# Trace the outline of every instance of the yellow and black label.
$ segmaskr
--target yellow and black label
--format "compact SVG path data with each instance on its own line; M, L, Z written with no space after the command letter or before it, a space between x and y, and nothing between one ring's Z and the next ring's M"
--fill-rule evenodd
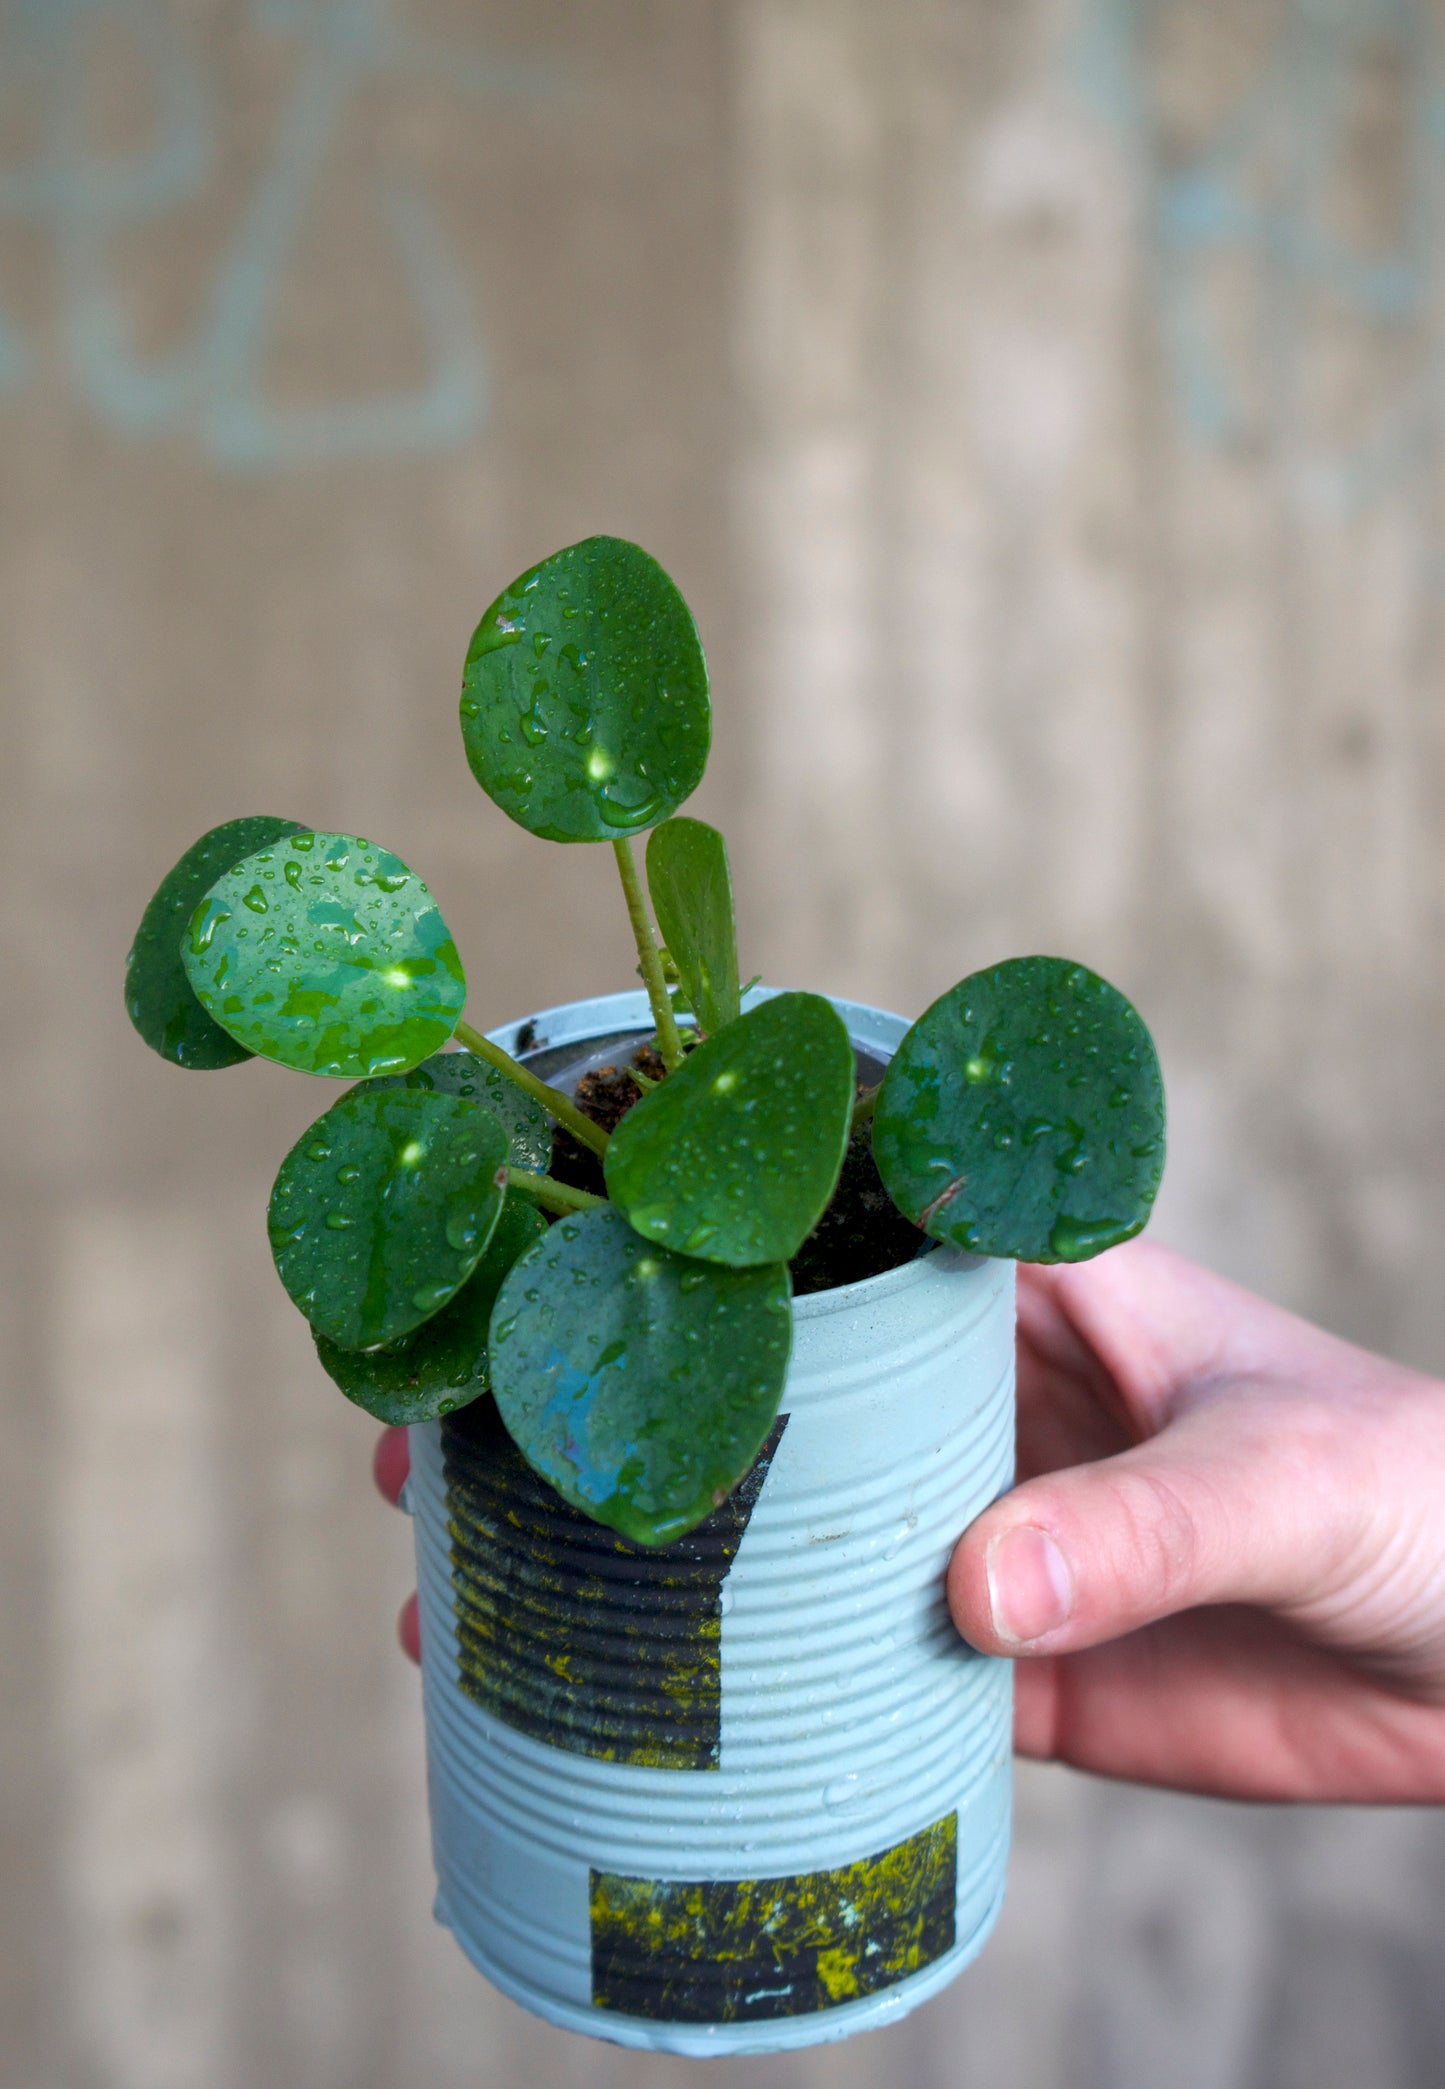
M590 1920L593 2004L619 2013L672 2022L721 2023L804 2015L837 2007L890 1987L945 1955L955 1943L957 1816L952 1812L931 1827L877 1855L834 1870L770 1879L731 1881L653 1880L590 1872Z
M577 1512L527 1466L503 1426L490 1396L445 1419L442 1430L460 1687L490 1714L552 1746L606 1760L693 1771L717 1768L720 1739L722 1590L786 1423L780 1416L747 1477L717 1511L687 1536L661 1549L641 1547Z

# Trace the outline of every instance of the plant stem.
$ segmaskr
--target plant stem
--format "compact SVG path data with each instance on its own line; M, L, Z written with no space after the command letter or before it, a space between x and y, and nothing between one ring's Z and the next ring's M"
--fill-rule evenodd
M519 1192L545 1208L559 1214L606 1207L607 1200L549 1177L512 1167L507 1167L498 1172L505 1176L507 1188Z
M613 845L641 967L655 1024L659 1051L669 1072L681 1064L683 1053L657 946L648 916L641 882L629 838L621 837Z
M583 1115L570 1098L541 1080L511 1055L464 1021L458 1021L454 1033L461 1043L510 1079L540 1104L543 1109L599 1157L605 1153L609 1137L602 1128Z
M850 1131L855 1131L872 1119L875 1113L881 1089L881 1083L868 1090L855 1101L852 1113Z

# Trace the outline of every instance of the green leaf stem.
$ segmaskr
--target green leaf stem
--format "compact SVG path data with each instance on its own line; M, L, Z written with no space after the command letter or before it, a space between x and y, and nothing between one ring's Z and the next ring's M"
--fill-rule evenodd
M472 639L464 671L460 719L467 758L479 783L506 813L533 834L556 841L612 841L656 824L690 795L703 775L711 736L707 670L691 612L673 583L652 557L625 540L598 535L567 548L520 576L486 611Z
M465 1003L465 977L453 940L425 885L397 857L359 838L300 831L242 860L217 880L194 911L183 949L186 976L206 1011L245 1048L307 1073L352 1079L405 1071L426 1059L451 1035Z
M359 1352L343 1349L324 1335L316 1335L318 1359L344 1394L378 1420L394 1426L434 1420L479 1398L488 1388L488 1329L496 1296L511 1266L546 1232L546 1222L532 1204L508 1197L480 1263L448 1304L431 1318L390 1345Z
M283 1162L273 1188L268 1219L272 1252L284 1286L314 1329L345 1349L360 1350L395 1341L445 1307L476 1268L499 1218L505 1192L496 1178L507 1162L507 1134L495 1116L472 1101L430 1090L357 1090L341 1099L305 1132Z
M740 996L733 895L725 840L718 829L683 815L663 822L649 836L646 857L648 887L661 936L679 979L686 1007L706 1033L713 1034L740 1016Z
M701 1522L749 1470L778 1412L790 1352L791 1318L787 1271L780 1265L737 1271L706 1265L645 1243L613 1209L562 1219L512 1268L497 1299L491 1330L492 1387L503 1422L530 1464L574 1506L643 1546L665 1545Z
M195 907L220 876L254 852L288 835L305 831L296 822L264 816L235 818L210 830L191 846L164 878L146 908L127 959L125 993L128 1015L142 1039L163 1057L191 1071L217 1069L244 1062L254 1054L212 1019L193 992L182 958L182 941Z
M855 1056L845 1025L822 996L792 992L769 999L704 1041L655 1089L629 1110L613 1134L603 1165L608 1194L639 1233L687 1255L740 1267L789 1261L821 1216L835 1187L848 1137L855 1082Z
M1081 1261L1139 1232L1148 1217L1162 1172L1165 1140L1164 1095L1157 1055L1146 1027L1128 1000L1097 974L1064 959L1030 956L974 974L941 996L910 1029L886 1070L876 1108L872 1148L884 1185L899 1208L933 1237L977 1253L1042 1262Z

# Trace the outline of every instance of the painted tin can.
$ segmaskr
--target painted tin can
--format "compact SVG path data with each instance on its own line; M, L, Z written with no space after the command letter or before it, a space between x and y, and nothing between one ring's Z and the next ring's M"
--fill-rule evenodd
M752 1472L723 1509L679 1543L651 1553L580 1517L524 1466L488 1400L410 1432L437 1916L499 1989L556 2024L633 2046L696 2056L783 2051L889 2023L941 1989L982 1947L1002 1902L1011 1796L1011 1669L960 1642L944 1605L944 1570L958 1532L1012 1480L1014 1354L1013 1267L938 1249L890 1273L795 1301L795 1344L779 1421ZM613 1057L628 1034L651 1028L642 993L567 1005L493 1034L549 1076ZM836 1002L861 1052L883 1062L907 1028L899 1017Z

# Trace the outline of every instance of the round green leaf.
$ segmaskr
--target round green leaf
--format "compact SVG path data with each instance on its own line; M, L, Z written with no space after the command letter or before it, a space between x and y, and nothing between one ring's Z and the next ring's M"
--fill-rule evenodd
M190 847L163 880L145 910L126 963L125 999L130 1019L143 1040L164 1058L190 1070L212 1070L240 1063L254 1054L216 1023L196 999L182 961L182 941L194 908L216 879L246 857L285 836L304 831L296 822L263 816L237 818L211 829Z
M272 1191L268 1221L272 1251L282 1283L316 1332L353 1351L395 1341L445 1306L476 1268L497 1223L505 1192L495 1179L507 1158L507 1134L491 1113L466 1100L419 1089L347 1094L311 1126L285 1158Z
M692 793L704 772L711 734L707 671L692 615L672 581L649 555L625 540L598 535L561 551L521 576L487 609L471 641L464 672L461 723L467 757L476 779L502 809L532 833L554 841L613 841L661 821Z
M459 1049L439 1052L405 1074L383 1077L366 1085L373 1089L403 1086L457 1095L480 1104L498 1118L509 1136L509 1164L534 1172L545 1172L551 1154L552 1123L538 1103L497 1069L468 1051Z
M239 862L215 882L192 916L182 950L186 974L205 1010L245 1048L309 1073L352 1078L404 1071L426 1059L450 1036L465 1003L465 977L455 945L425 885L395 856L363 840L343 835L300 832Z
M789 993L767 1000L701 1044L621 1121L608 1146L604 1166L608 1194L638 1232L688 1255L740 1267L789 1261L820 1218L835 1187L847 1142L855 1087L855 1058L845 1025L830 1003L816 994Z
M664 822L650 834L646 854L648 888L663 941L677 971L686 1007L709 1035L737 1019L741 1009L733 898L725 839L715 828L684 815Z
M436 1419L477 1399L488 1387L488 1330L494 1303L503 1280L517 1259L546 1232L546 1223L537 1207L518 1197L508 1198L481 1261L447 1306L413 1331L380 1348L359 1352L344 1350L324 1335L316 1335L319 1361L347 1397L385 1424L403 1425Z
M1147 1219L1163 1171L1165 1122L1163 1085L1152 1039L1133 1006L1110 984L1084 967L1056 958L1031 956L972 975L937 1000L910 1029L888 1067L874 1118L873 1151L884 1186L902 1211L934 1237L973 1252L1040 1262L1081 1261L1139 1232Z
M791 1311L787 1273L781 1265L737 1271L703 1264L645 1243L615 1210L603 1208L557 1222L508 1274L494 1309L491 1334L492 1387L503 1422L528 1461L573 1506L642 1545L662 1545L686 1533L713 1511L750 1468L778 1412L791 1346Z

